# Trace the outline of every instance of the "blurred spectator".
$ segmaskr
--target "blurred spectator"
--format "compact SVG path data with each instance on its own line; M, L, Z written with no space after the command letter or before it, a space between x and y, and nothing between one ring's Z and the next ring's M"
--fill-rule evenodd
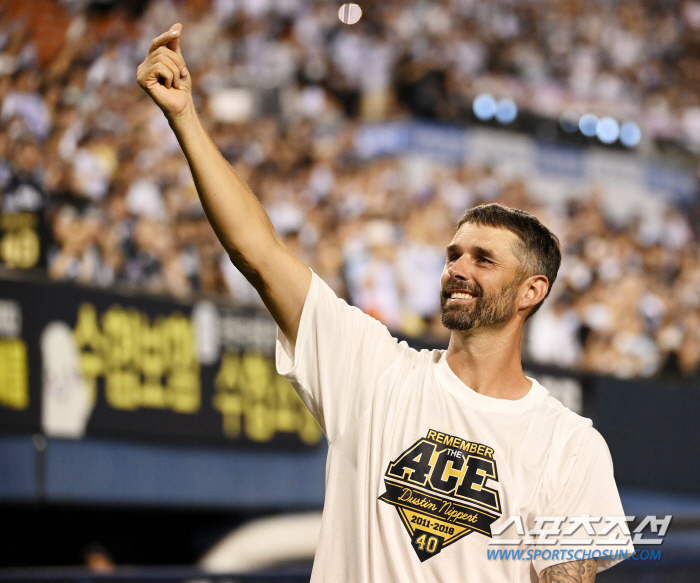
M97 574L111 574L115 569L115 564L112 558L104 547L98 543L92 543L86 547L83 553L85 566L91 571Z
M554 365L565 368L574 367L580 363L582 348L579 336L581 322L575 309L571 308L568 303L561 298L549 298L552 300L549 305L545 304L531 324L528 330L528 342L529 356L536 362Z

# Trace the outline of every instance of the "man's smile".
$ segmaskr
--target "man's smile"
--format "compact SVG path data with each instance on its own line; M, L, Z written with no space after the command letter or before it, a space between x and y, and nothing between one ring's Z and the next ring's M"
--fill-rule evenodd
M465 303L472 300L475 300L477 296L469 292L463 291L454 291L452 292L448 292L448 303Z

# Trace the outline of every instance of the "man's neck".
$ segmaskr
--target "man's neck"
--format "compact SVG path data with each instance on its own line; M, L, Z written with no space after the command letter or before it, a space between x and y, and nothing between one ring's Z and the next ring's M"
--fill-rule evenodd
M452 331L446 356L447 362L454 374L466 385L465 390L471 390L488 397L512 400L516 400L525 396L533 385L523 373L520 356L520 347L522 326L514 320L502 327L464 331Z

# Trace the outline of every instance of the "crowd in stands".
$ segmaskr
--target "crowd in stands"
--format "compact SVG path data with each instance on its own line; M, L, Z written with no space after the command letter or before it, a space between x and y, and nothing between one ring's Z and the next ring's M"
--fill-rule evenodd
M424 2L397 0L369 3L365 19L355 29L339 23L333 3L301 0L153 0L137 18L124 12L93 14L79 10L76 2L44 0L55 35L32 27L32 16L10 1L0 16L0 230L9 230L13 217L32 212L42 251L39 264L52 279L189 298L194 294L228 295L241 304L256 305L257 296L229 261L207 223L184 158L163 115L135 83L135 71L153 38L175 21L184 22L183 51L195 83L194 93L200 116L220 150L259 197L284 240L337 292L402 335L445 341L439 314L439 283L446 248L460 214L471 205L494 201L531 211L561 237L564 253L563 267L550 299L529 325L526 348L530 360L622 377L652 376L664 370L689 375L700 365L700 256L697 239L685 214L671 207L653 229L639 222L611 225L596 193L563 206L535 204L526 182L505 178L487 167L434 164L417 179L410 159L357 160L353 137L359 122L413 116L460 120L477 91L506 92L523 106L552 116L583 105L620 117L633 117L656 135L690 140L700 120L700 58L685 50L700 38L700 3L686 1L672 9L663 4L457 0Z

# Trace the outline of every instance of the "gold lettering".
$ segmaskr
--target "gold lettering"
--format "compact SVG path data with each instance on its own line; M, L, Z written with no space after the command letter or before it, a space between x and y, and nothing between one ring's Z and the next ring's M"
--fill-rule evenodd
M133 371L123 370L117 370L109 373L105 378L105 397L108 404L115 409L126 410L133 410L137 409L141 400L141 386L137 375Z
M124 410L134 410L140 407L167 408L183 414L195 413L201 407L201 386L199 364L196 357L191 321L180 313L157 317L151 326L148 316L135 309L125 309L118 305L111 306L99 319L95 307L90 304L83 304L80 308L74 333L80 354L81 371L85 380L95 396L98 378L104 377L106 401L112 408Z
M35 266L38 262L40 255L40 243L39 238L35 230L28 228L21 228L21 229L7 232L0 241L0 257L9 267L27 269Z
M400 501L404 501L408 502L412 505L417 507L424 508L430 510L437 510L437 505L432 502L428 498L417 495L414 496L415 492L409 488L403 488L402 494L399 498Z
M104 374L102 342L103 335L99 327L97 313L93 305L86 303L79 307L76 326L73 333L79 352L80 369L84 380L91 394L91 400L95 401L97 393L97 379Z
M0 229L7 231L16 231L27 228L30 229L35 229L38 223L38 218L36 214L29 212L22 212L18 213L0 213Z
M191 320L179 312L155 318L152 325L147 315L135 309L113 305L100 316L92 304L83 304L79 310L74 334L79 351L82 375L95 395L98 380L104 377L105 399L112 408L123 410L133 410L143 407L169 409L182 414L196 413L201 407L200 365L197 359ZM274 361L270 357L255 353L240 354L228 352L223 355L214 383L216 391L213 406L222 413L224 434L235 439L244 431L249 439L260 442L270 441L277 432L296 432L304 443L316 444L322 436L320 428L287 380L276 373Z
M274 362L270 357L255 353L246 353L242 355L232 352L226 352L223 356L215 381L216 394L213 401L214 407L222 413L224 434L233 438L239 437L243 429L250 440L261 442L271 441L278 432L297 433L303 442L311 445L317 443L322 435L320 428L311 414L286 379L276 373Z
M478 521L478 515L475 513L464 512L453 509L453 502L444 502L441 508L440 507L440 512L446 516L449 522L454 522L458 520L465 522L474 523Z
M28 373L27 364L27 350L24 341L20 339L0 339L0 405L19 410L27 409L29 405Z

